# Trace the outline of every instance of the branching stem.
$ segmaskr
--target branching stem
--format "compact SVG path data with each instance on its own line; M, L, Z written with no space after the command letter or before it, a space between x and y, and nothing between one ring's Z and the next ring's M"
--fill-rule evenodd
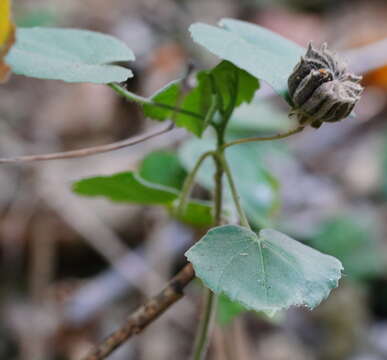
M224 144L221 149L225 149L231 146L245 143L263 141L268 141L282 139L290 136L300 132L304 129L304 126L300 126L296 128L289 131L285 133L275 135L266 137L255 137L238 139Z
M185 180L182 190L179 204L177 210L178 214L183 215L185 211L188 200L198 171L206 158L212 155L214 155L214 151L210 151L203 153L198 159L194 167L189 174Z
M201 315L201 319L198 328L194 347L193 360L204 360L207 350L210 336L209 335L214 319L216 313L217 297L210 289L206 288L204 292L204 303L203 312Z
M250 225L249 224L245 213L242 207L239 194L233 178L232 172L230 168L226 159L222 153L219 157L219 161L221 162L230 186L231 191L234 203L236 207L239 217L240 217L241 225L249 229L250 229Z

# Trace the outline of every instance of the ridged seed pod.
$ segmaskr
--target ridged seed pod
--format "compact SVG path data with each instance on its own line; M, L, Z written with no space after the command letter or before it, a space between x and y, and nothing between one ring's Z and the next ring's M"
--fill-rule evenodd
M316 128L320 127L323 122L335 122L343 119L349 116L360 97L363 91L363 87L359 84L362 78L346 71L346 65L338 60L336 55L327 50L327 46L324 42L320 49L314 49L310 42L306 54L301 59L294 69L288 80L288 85L289 95L293 105L290 115L296 117L301 125L310 125Z

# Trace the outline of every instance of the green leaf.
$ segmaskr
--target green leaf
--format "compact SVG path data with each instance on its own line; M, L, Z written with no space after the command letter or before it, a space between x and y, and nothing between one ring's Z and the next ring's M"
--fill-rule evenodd
M101 176L84 179L74 183L72 188L74 192L80 195L94 197L98 196L105 197L114 202L143 204L146 205L164 205L170 214L182 222L192 226L202 228L209 227L213 224L212 203L206 201L192 200L188 203L184 213L181 215L176 213L179 193L175 189L145 180L138 175L132 172L126 172L108 176ZM149 171L147 174L151 176L155 180L153 171L150 175ZM162 181L167 180L163 177Z
M279 208L280 202L279 185L277 181L264 166L261 159L261 147L256 144L243 144L245 145L231 147L227 149L226 156L230 164L231 170L235 175L235 182L241 197L242 205L251 221L256 225L260 227L268 226L271 218ZM204 152L214 148L214 139L194 139L184 144L180 150L180 158L183 165L189 172L192 169L197 158ZM197 175L197 181L204 187L209 190L214 190L213 177L215 172L215 168L212 159L206 159L203 164ZM233 201L227 186L226 201L230 205Z
M213 213L212 208L212 203L207 201L191 200L187 205L184 214L180 215L175 212L176 208L175 207L171 209L171 215L178 219L180 221L191 226L201 228L206 228L211 227L214 223Z
M305 49L290 41L272 32L257 25L237 20L229 19L224 19L219 22L220 27L211 26L206 24L198 23L194 24L189 28L194 41L205 47L211 52L221 58L229 61L238 67L245 70L256 78L264 80L268 83L282 96L287 100L287 80L294 67L305 52Z
M21 28L17 30L17 42L8 55L6 60L11 66L14 73L37 78L62 80L68 82L85 82L100 83L121 82L133 76L131 70L111 63L135 60L131 50L121 41L111 36L85 30L50 28L37 28Z
M324 223L319 231L309 244L319 250L336 257L342 262L345 268L345 272L349 277L357 279L365 279L380 274L384 268L382 252L378 247L374 224L367 223L362 219L341 216Z
M84 179L77 182L73 185L73 191L81 195L90 196L103 196L115 202L122 202L142 204L168 204L177 199L178 193L173 189L146 181L142 179L137 175L132 172L126 172L108 176L101 176Z
M305 306L309 308L314 308L324 299L328 296L331 290L336 287L341 276L342 265L338 260L331 256L323 254L290 238L282 233L269 229L261 230L258 236L248 229L233 225L227 225L211 229L203 238L186 252L187 259L193 264L197 276L213 291L218 294L225 293L232 301L237 301L247 308L258 311L273 312L293 306Z
M144 158L140 167L139 173L142 178L150 182L162 185L180 190L181 189L187 173L180 163L178 156L175 153L166 151L156 151L149 154Z
M140 176L144 179L151 182L180 190L186 177L187 173L180 163L178 156L174 153L166 151L156 151L147 155L142 162L140 169ZM213 226L214 221L212 213L212 203L208 201L192 200L187 204L185 211L181 215L176 212L178 205L178 199L172 204L166 206L170 214L182 222L191 226L202 228Z
M217 92L222 97L223 108L224 112L232 103L235 95L235 103L233 107L237 107L244 103L250 103L253 99L255 93L259 88L259 82L257 78L228 61L223 61L215 67L212 71L207 71L206 73L208 77L212 76ZM207 86L211 88L210 80Z
M172 81L152 95L149 99L155 103L157 103L175 107L176 106L181 87L180 81ZM145 116L156 120L163 121L170 118L173 111L169 109L150 104L143 104L143 110Z
M247 309L237 302L233 301L231 301L228 297L223 294L221 294L218 298L217 317L218 322L222 326L228 325L234 318L243 312Z
M195 87L187 93L179 106L186 113L178 113L173 117L177 126L185 128L198 136L202 134L208 124L204 124L204 119L211 105L211 99L214 92L222 99L222 111L230 110L246 102L250 102L259 86L258 80L243 70L226 61L223 61L211 70L200 71L196 77L197 83ZM178 99L181 88L181 83L174 81L164 87L150 98L153 102L173 107L177 106ZM157 120L164 120L172 117L173 110L169 109L164 109L151 104L143 105L145 115ZM235 97L235 103L231 102Z

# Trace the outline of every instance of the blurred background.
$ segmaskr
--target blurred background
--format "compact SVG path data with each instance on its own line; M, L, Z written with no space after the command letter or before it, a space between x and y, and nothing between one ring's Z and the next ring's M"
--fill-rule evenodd
M212 67L216 60L191 41L187 28L191 23L199 21L214 24L222 17L233 17L262 25L304 46L312 39L316 45L326 40L330 47L346 55L350 68L363 73L366 89L354 118L309 130L279 143L253 146L248 158L242 153L239 161L258 162L270 176L270 181L249 181L260 208L254 227L270 224L304 243L337 257L344 263L345 271L339 287L315 310L291 309L272 318L246 311L224 298L220 298L218 318L208 358L215 360L387 360L387 66L369 71L375 57L387 56L387 45L371 53L353 49L387 38L387 1L323 0L110 0L19 0L14 2L15 21L20 26L54 26L83 28L112 34L126 42L138 58L131 66L136 76L127 83L129 90L148 96L168 82L181 76L192 61L197 69ZM78 360L96 343L120 325L125 317L150 295L159 291L163 285L185 262L184 252L207 229L196 229L170 220L163 209L110 203L103 199L87 199L71 194L71 183L83 177L136 169L148 153L162 149L188 157L195 140L180 129L131 148L84 159L62 160L23 165L1 165L0 173L0 360ZM116 141L140 133L154 125L144 118L138 106L123 101L106 86L87 84L70 85L57 81L45 81L12 76L11 80L0 88L0 157L71 150ZM189 285L186 296L143 333L126 344L108 358L113 360L188 359L198 319L201 296L200 283ZM234 116L229 136L248 136L278 132L291 126L284 103L264 86L252 105L240 108ZM208 196L207 190L198 186L197 195Z

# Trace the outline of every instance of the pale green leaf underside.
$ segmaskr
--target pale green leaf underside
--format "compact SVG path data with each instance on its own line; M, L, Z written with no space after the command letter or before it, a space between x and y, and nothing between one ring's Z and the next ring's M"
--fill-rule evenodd
M102 196L116 202L144 204L169 204L178 198L178 193L176 190L157 184L151 183L141 178L136 174L132 172L126 172L108 176L99 176L85 179L75 182L72 190L80 195L89 196Z
M208 227L213 224L212 207L212 203L203 201L193 200L189 201L184 213L181 215L175 213L178 203L179 191L175 188L158 183L148 181L137 174L132 172L124 172L115 174L111 176L100 176L88 178L78 181L73 184L72 190L79 195L91 197L104 197L114 202L147 205L163 205L176 217L183 222L196 227ZM160 179L154 179L154 173L151 177L155 181ZM160 180L166 181L165 177ZM169 183L170 179L167 179L167 183ZM148 170L147 176L150 175Z
M246 307L257 311L274 312L295 305L314 308L336 287L341 276L342 265L336 258L321 253L290 238L282 233L269 229L262 230L258 236L248 229L233 225L227 225L212 229L196 244L186 252L187 259L193 264L197 276L215 293L224 293L231 299L239 302Z
M68 82L87 82L100 83L121 82L133 76L131 70L117 65L111 65L115 62L134 61L133 52L121 41L111 36L91 31L74 29L44 28L35 28L18 28L17 33L17 41L8 55L6 61L11 66L14 73L37 78L62 80Z
M201 23L194 24L189 28L194 41L200 44L216 55L223 59L227 60L259 79L263 80L270 84L280 95L285 96L287 88L287 80L294 67L305 52L304 48L272 32L257 25L237 20L229 19L224 19L219 22L220 27L213 26Z

